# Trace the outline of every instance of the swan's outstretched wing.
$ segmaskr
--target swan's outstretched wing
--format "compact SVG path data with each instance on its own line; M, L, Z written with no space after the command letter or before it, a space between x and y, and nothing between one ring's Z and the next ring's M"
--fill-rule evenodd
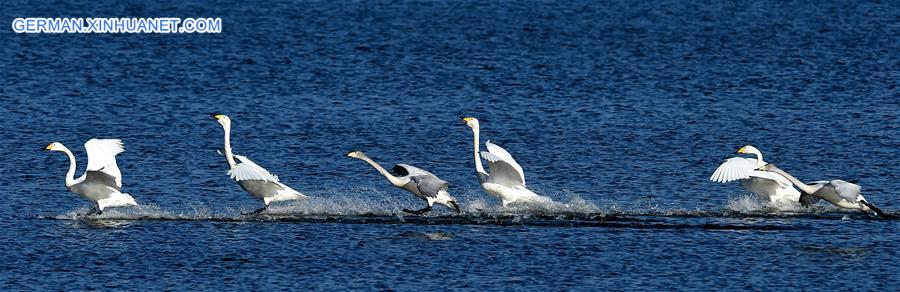
M260 180L279 183L278 176L273 175L263 168L250 160L247 157L239 155L234 155L240 162L227 173L236 181L252 180Z
M524 172L520 165L516 162L508 152L499 146L487 141L486 144L488 151L482 151L480 156L489 162L489 177L492 182L510 187L525 186L525 181Z
M780 186L787 187L793 184L781 175L773 172L758 170L757 161L758 160L750 158L734 157L728 159L719 166L714 172L710 178L711 181L722 183L726 183L738 180L754 177L776 181Z
M757 170L757 160L748 158L736 157L728 159L719 166L714 172L710 178L710 180L721 183L725 183L737 180L749 178L753 172Z
M410 177L411 181L415 184L420 192L427 197L436 198L441 190L447 188L449 184L445 181L440 179L435 176L431 175L420 175Z
M124 152L123 142L118 139L90 139L84 144L88 157L87 171L98 171L110 176L114 179L116 188L121 188L122 182L122 177L119 169L117 166L115 156L120 153Z

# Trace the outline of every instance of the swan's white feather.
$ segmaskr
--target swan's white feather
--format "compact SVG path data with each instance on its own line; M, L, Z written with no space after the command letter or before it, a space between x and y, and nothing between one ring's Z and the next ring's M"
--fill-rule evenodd
M750 158L734 157L728 159L719 166L709 179L716 182L725 183L753 177L768 179L775 181L780 185L784 187L793 185L788 180L779 174L768 171L758 170L757 161L758 160Z
M756 172L758 167L756 159L738 157L734 157L728 159L718 167L710 178L710 180L717 182L724 183L748 178Z
M773 172L756 170L749 175L752 177L756 177L773 180L778 183L780 187L784 188L785 187L790 187L794 185L784 177L779 174Z
M233 156L241 162L239 163L229 170L228 174L236 181L253 180L261 180L278 183L279 182L278 177L272 174L246 157L239 155L235 155Z
M99 171L107 174L115 178L116 184L121 189L122 181L122 174L117 166L115 156L120 153L124 152L124 147L122 141L118 139L90 139L84 144L88 157L88 162L86 170L91 171Z

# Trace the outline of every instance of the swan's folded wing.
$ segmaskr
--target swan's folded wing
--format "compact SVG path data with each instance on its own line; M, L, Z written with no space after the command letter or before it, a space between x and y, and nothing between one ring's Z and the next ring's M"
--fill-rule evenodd
M416 184L417 187L421 193L428 197L436 198L440 190L447 188L449 184L445 181L438 178L435 176L421 175L419 176L414 176L410 177L411 181Z
M88 157L87 171L97 171L102 172L114 178L116 187L121 189L122 179L121 172L117 166L115 156L120 153L124 152L123 142L118 139L90 139L84 144Z
M490 152L483 151L481 153L481 157L488 161L489 169L489 181L512 188L514 187L525 186L524 175L520 172L522 168L517 168L518 165L513 165Z
M233 155L241 162L228 171L228 173L235 181L254 180L262 180L272 182L279 182L277 176L273 175L263 168L250 160L247 157L239 155Z
M406 164L396 164L393 169L395 173L401 176L408 176L406 175L413 176L435 176L429 172L419 168Z
M850 202L857 202L859 198L858 198L861 192L861 186L841 180L833 180L829 183L835 188L835 190L840 197Z
M792 187L793 183L786 178L780 174L774 172L754 170L750 174L751 177L757 177L772 180L779 184L780 188Z
M728 159L719 166L714 172L710 178L710 180L721 183L725 183L742 179L747 179L757 171L756 159L738 157L734 157Z

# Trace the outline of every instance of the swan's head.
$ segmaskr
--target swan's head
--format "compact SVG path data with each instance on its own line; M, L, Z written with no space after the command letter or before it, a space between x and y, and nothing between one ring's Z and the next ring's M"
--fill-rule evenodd
M43 148L43 150L50 151L65 151L63 150L67 148L61 143L59 142L54 142L50 144Z
M461 117L462 122L463 122L469 127L473 129L475 129L479 128L479 120L473 117Z
M226 115L219 113L212 113L211 116L216 119L218 123L219 123L224 127L230 127L231 123L231 122L230 118Z
M359 159L366 156L365 155L362 151L351 151L347 153L346 156Z
M736 153L741 154L754 154L761 153L758 149L753 146L749 145L746 145L739 149Z

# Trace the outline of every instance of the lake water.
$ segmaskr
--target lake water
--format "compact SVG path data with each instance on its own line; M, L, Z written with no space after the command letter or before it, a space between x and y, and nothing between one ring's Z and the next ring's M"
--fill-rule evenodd
M860 183L866 198L889 213L898 215L900 170L900 62L900 6L895 2L760 1L732 3L717 1L620 1L278 2L262 4L166 1L155 4L129 4L103 0L45 4L12 1L0 7L0 24L19 17L222 17L222 34L15 34L7 27L0 32L0 113L3 203L0 208L0 289L5 290L285 290L444 290L897 290L900 243L899 220L877 220L822 203L811 209L774 210L758 202L736 183L720 184L707 180L715 168L744 144L756 145L771 162L805 180L840 178ZM84 216L91 205L65 189L66 155L39 150L56 140L74 150L81 175L87 158L82 143L93 137L123 139L127 151L117 157L126 191L144 206L109 210L98 216ZM458 120L461 115L481 118L482 136L506 148L524 168L529 187L556 200L554 206L503 208L478 185L471 154L471 131ZM222 130L207 113L222 112L232 116L234 148L279 176L288 185L314 198L309 201L274 205L267 216L240 215L262 206L227 177L225 160L215 151L222 147ZM423 202L391 186L365 163L343 156L348 150L362 150L381 164L407 163L429 170L447 181L464 210L459 216L439 206L425 217L402 215L401 208L420 208Z

